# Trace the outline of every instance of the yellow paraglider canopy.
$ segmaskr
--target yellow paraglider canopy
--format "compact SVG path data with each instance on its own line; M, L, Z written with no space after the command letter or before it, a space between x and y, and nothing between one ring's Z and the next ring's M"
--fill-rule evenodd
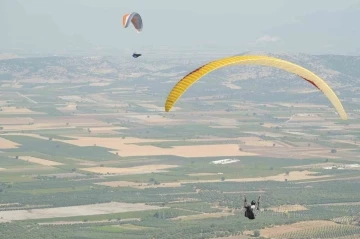
M165 106L165 111L169 112L175 103L188 88L202 77L214 70L230 65L237 64L243 64L241 65L250 64L257 65L270 66L278 68L295 74L312 84L324 93L333 105L342 119L345 120L347 119L347 115L340 101L332 89L328 85L325 81L316 75L312 72L300 66L290 62L273 57L265 56L247 55L249 56L236 56L228 57L213 61L198 68L187 75L178 82L173 88L169 94L166 101Z

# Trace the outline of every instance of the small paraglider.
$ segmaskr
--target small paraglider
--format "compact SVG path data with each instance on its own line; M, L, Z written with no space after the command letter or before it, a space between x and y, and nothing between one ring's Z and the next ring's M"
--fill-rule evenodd
M132 57L135 58L137 58L141 56L142 54L133 53Z
M244 197L244 207L246 211L245 212L245 217L246 217L251 220L255 219L256 215L257 214L253 211L256 210L260 211L260 197L262 196L259 196L257 202L254 200L252 200L250 205L247 204L247 200L245 194Z
M134 12L131 13L127 14L126 13L123 17L123 27L126 28L129 26L130 22L132 23L134 27L138 34L139 33L142 31L143 25L142 19L140 15L138 13Z
M124 28L127 28L131 22L134 27L137 33L139 33L142 31L143 27L143 22L141 17L140 14L139 14L135 12L131 12L133 13L128 13L124 15L123 14L123 19L122 23ZM142 55L141 54L133 53L132 57L135 58L137 58Z

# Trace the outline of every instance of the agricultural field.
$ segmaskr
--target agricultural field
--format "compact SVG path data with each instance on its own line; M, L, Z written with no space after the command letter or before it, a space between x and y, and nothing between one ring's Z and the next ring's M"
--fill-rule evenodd
M300 80L286 81L289 75L261 67L235 67L210 74L184 94L171 112L164 112L165 99L174 84L191 69L199 64L201 60L186 61L178 59L144 60L135 65L119 57L25 57L0 60L0 238L122 238L126 239L161 238L220 238L224 239L267 238L325 238L354 239L360 237L360 103L359 91L352 91L357 75L348 71L329 77L329 84L341 93L341 98L350 120L342 121L324 96ZM261 195L261 208L255 220L251 221L244 217L243 194L251 201ZM328 75L331 59L326 56L309 56L305 59L324 65L319 75ZM305 62L303 56L292 56L294 61ZM257 72L256 77L248 72Z

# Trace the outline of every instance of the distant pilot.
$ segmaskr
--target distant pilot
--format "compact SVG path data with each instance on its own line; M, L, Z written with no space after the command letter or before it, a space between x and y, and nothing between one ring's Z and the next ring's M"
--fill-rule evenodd
M252 200L250 205L247 204L247 200L244 194L244 207L246 211L245 212L245 217L246 217L251 220L255 219L256 214L254 212L255 208L256 210L260 210L259 207L260 202L260 198L261 196L258 197L258 200L256 204L255 200Z
M143 54L141 54L133 53L132 57L133 55L133 58L137 58Z

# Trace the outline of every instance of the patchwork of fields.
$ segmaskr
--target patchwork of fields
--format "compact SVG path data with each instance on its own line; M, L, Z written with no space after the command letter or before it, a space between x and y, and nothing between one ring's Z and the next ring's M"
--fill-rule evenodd
M83 66L76 69L67 60L45 59L53 68L45 64L41 59L29 69L23 61L0 60L1 66L11 72L9 79L2 80L0 102L0 238L11 235L15 238L71 238L139 238L219 238L234 239L251 238L255 235L265 238L336 238L347 239L360 237L360 171L360 129L360 116L355 110L360 106L349 99L344 99L350 118L347 122L340 121L329 103L323 100L310 100L318 93L309 90L309 86L302 86L294 100L286 100L286 90L275 93L285 98L244 99L242 95L248 96L248 85L232 81L224 83L209 79L209 85L195 88L167 114L163 110L164 99L170 87L167 77L161 76L157 82L150 79L155 73L148 71L134 76L129 65L122 69L100 64L98 60L73 60ZM242 196L246 195L249 201L257 197L262 194L261 211L254 222L244 218ZM212 163L223 159L235 159L230 163ZM81 71L91 68L86 78ZM9 83L16 80L18 88ZM49 74L37 69L46 69ZM305 96L311 99L301 101Z

